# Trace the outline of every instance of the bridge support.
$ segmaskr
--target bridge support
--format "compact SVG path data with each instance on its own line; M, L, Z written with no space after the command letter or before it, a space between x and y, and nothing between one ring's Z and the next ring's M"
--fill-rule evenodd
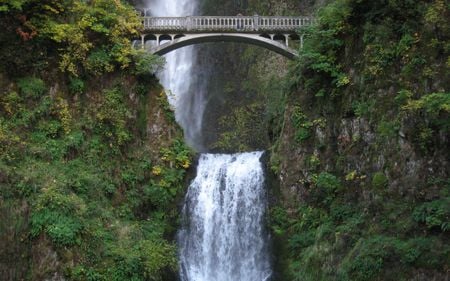
M150 47L148 50L153 53L160 55L164 55L170 52L183 47L196 44L211 42L240 42L260 46L282 55L290 59L295 58L299 54L295 51L287 46L289 38L289 36L279 35L281 40L274 40L255 34L225 33L207 33L203 34L183 34L183 36L177 37L177 35L152 35L157 38L157 42L156 46ZM161 43L161 38L168 38L162 40L170 40L167 42ZM273 35L271 37L276 39Z
M152 44L152 52L162 55L179 48L189 45L206 42L221 42L225 41L242 42L261 46L290 58L298 56L297 52L289 47L291 40L299 40L302 48L304 43L304 36L301 34L297 34L301 27L308 26L314 23L314 19L307 17L294 17L260 16L256 15L252 16L198 16L176 17L151 17L147 16L147 11L144 11L143 26L144 26L143 33L140 38L142 48L145 48L146 39L151 40L156 40L156 44Z

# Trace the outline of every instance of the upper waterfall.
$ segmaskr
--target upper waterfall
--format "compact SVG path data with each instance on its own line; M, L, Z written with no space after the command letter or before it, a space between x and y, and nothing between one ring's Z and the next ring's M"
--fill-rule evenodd
M203 151L202 137L201 134L203 116L206 104L205 97L205 82L200 80L199 70L195 68L197 54L196 47L190 46L165 55L166 62L164 70L158 75L165 89L168 90L170 104L174 107L176 120L183 129L186 141L189 145L198 151ZM198 11L198 4L196 0L147 0L147 6L150 10L150 14L154 16L180 16L195 15ZM196 73L195 78L192 73Z

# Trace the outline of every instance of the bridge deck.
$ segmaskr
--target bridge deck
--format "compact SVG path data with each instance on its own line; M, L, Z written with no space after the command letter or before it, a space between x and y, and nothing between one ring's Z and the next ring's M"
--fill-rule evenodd
M186 17L144 17L143 23L145 32L166 32L189 33L218 32L260 33L264 32L295 33L299 28L311 25L314 20L310 17L298 17L242 16L190 16Z

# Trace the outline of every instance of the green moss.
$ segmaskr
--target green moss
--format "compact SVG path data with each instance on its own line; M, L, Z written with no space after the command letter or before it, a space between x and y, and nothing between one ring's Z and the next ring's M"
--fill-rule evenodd
M387 188L389 182L386 176L381 172L376 172L372 177L372 182L371 180L372 187L379 190Z

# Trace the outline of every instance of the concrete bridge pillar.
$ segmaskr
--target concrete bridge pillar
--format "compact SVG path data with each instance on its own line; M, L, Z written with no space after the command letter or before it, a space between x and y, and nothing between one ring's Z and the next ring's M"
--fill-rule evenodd
M259 17L258 15L254 15L253 18L253 23L254 31L258 31L259 29Z
M141 48L144 49L145 47L145 39L146 35L142 34L141 37Z
M288 48L289 46L289 34L284 34L285 39L285 43Z
M186 19L186 27L187 31L193 30L192 29L192 18L189 16L187 16Z

